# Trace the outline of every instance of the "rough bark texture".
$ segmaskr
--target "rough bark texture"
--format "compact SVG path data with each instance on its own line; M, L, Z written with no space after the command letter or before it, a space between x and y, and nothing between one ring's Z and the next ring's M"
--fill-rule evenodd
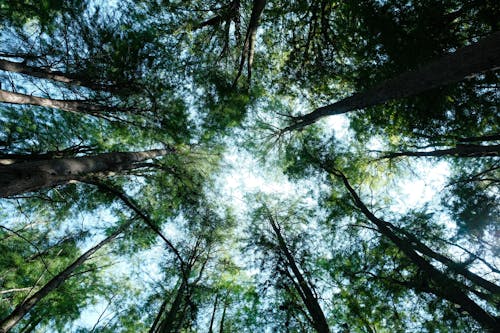
M77 181L94 174L110 173L133 169L140 166L140 162L157 157L165 155L172 152L172 150L162 149L137 152L119 152L105 153L92 156L43 160L5 165L0 165L0 197L6 197L65 184L71 181Z
M55 276L37 292L16 307L9 316L8 316L0 322L0 333L4 333L8 332L41 300L51 292L57 288L67 280L75 270L79 267L91 256L102 247L110 242L120 234L130 225L132 220L129 222L123 225L112 234L96 245L84 253L69 266L64 270Z
M281 250L287 259L290 268L298 283L296 285L299 289L298 291L312 319L312 323L316 331L320 333L329 333L330 331L326 318L321 308L308 283L300 271L292 255L289 250L278 226L270 214L269 213L268 219L278 240L279 245Z
M416 95L427 90L463 80L475 74L500 68L500 32L496 32L479 42L460 49L453 53L442 57L413 71L406 72L388 80L384 81L372 88L332 104L319 108L308 114L296 118L294 123L284 129L283 132L297 130L309 125L326 116L341 114L387 102L396 99Z

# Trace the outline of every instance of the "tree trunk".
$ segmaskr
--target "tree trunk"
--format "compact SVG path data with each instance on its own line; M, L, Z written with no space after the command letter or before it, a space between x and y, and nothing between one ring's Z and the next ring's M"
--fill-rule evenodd
M458 141L461 142L476 142L495 141L499 141L500 139L500 134L491 134L489 135L479 136L475 137L459 138Z
M84 253L69 266L61 272L55 276L37 292L16 307L9 316L8 316L0 322L0 333L4 333L8 332L41 300L51 292L55 290L67 280L75 270L81 266L86 260L102 247L110 242L125 230L132 222L132 219L130 221L122 225L112 234Z
M425 285L421 286L420 290L435 294L440 297L458 305L467 312L480 324L488 330L494 332L500 325L500 318L491 315L467 295L463 290L463 285L459 282L449 277L437 269L428 261L416 251L426 250L419 248L415 249L411 241L406 240L398 236L392 229L398 229L390 223L377 218L367 207L350 184L344 174L337 170L334 170L324 167L324 169L330 172L342 181L344 185L350 194L355 204L368 219L371 222L376 225L380 233L392 241L419 269L422 273Z
M186 282L184 278L181 278L181 284L178 289L174 300L169 310L165 315L165 316L161 322L158 327L153 329L153 332L158 333L171 333L175 332L179 325L178 321L181 319L179 315L180 309L185 297Z
M149 333L155 333L157 327L159 323L167 305L169 300L166 298L165 298L161 305L156 317L153 323L150 328Z
M224 331L224 325L226 313L227 306L228 306L227 300L227 296L226 294L226 299L224 301L223 311L222 314L219 326L219 333L223 333Z
M279 245L284 254L293 273L298 282L299 293L312 319L312 323L316 331L320 333L329 333L330 331L326 318L318 302L305 278L304 278L297 265L294 258L288 249L285 241L278 226L271 215L268 213L268 218L278 240Z
M210 323L208 331L208 333L213 333L213 326L215 318L216 310L217 310L218 300L219 295L217 293L214 302L213 311L211 316Z
M251 78L251 71L255 50L255 46L256 36L260 18L267 2L267 0L253 0L251 16L247 30L239 65L237 74L233 82L233 87L235 87L239 79L242 74L245 63L245 61L247 62L248 80L249 82Z
M80 100L62 100L39 97L23 94L8 91L0 89L0 102L21 105L30 105L39 106L57 109L68 112L88 114L91 115L96 115L105 112L113 112L124 111L112 107L89 103L88 101Z
M137 152L118 152L104 153L92 156L43 160L5 165L0 165L0 197L6 197L57 186L73 181L77 181L94 174L118 172L137 168L141 166L140 162L171 153L174 150L162 149Z
M0 70L23 74L43 79L46 79L63 83L68 84L86 87L94 90L113 91L117 89L117 87L110 84L109 85L97 83L90 80L79 78L78 75L70 74L59 71L53 71L49 69L29 66L24 63L15 62L2 59L0 59Z
M387 102L395 99L412 96L434 88L463 80L475 74L498 69L500 65L500 32L496 32L477 43L464 47L451 54L442 57L413 71L408 71L393 78L382 82L374 87L329 105L321 107L308 114L296 118L294 123L282 130L284 132L300 129L326 116L341 114Z
M465 144L458 144L456 147L447 149L428 151L407 151L388 153L381 157L384 158L393 158L405 156L422 157L440 157L444 156L465 157L485 157L500 156L500 145L487 145Z

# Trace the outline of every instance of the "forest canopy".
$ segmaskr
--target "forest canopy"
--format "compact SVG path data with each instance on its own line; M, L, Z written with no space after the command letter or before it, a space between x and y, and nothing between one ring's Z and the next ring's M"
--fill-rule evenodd
M424 332L497 332L500 325L500 199L500 130L499 126L500 2L492 0L357 1L305 0L280 1L262 0L192 1L0 0L0 332L61 332L337 332L341 333Z

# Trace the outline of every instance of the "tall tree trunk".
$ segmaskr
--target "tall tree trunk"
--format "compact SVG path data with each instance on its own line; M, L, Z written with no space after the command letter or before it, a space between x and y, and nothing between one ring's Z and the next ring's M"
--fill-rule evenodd
M487 145L465 144L458 144L456 147L445 149L429 151L405 151L388 153L380 158L393 158L405 156L422 157L440 157L444 156L467 157L483 157L500 156L500 145Z
M217 293L214 302L214 304L209 326L208 333L213 333L213 326L215 318L215 316L217 309L219 295Z
M15 308L12 313L0 322L0 333L4 333L8 332L41 300L51 292L55 290L67 280L75 270L81 266L88 258L105 245L109 243L125 230L132 222L131 220L121 226L112 234L84 253L65 269L54 277L38 291Z
M251 70L253 62L255 50L255 44L257 31L259 24L260 18L267 2L267 0L253 0L251 16L247 30L239 65L237 74L233 82L233 87L236 86L237 82L242 74L245 63L247 61L248 81L250 81L251 77Z
M374 87L329 105L321 107L308 114L296 118L292 124L281 131L285 132L300 129L315 122L321 118L332 115L337 115L380 104L396 99L416 95L427 90L463 80L474 74L498 69L500 65L500 32L496 32L477 43L459 49L453 53L442 57L413 71L408 71L393 78L382 82Z
M223 333L224 331L224 327L226 312L228 304L227 299L227 294L223 304L223 310L219 326L219 333Z
M181 284L178 289L174 300L171 305L169 310L165 315L163 319L157 327L153 329L153 332L158 333L171 333L175 332L179 325L178 321L181 319L179 313L181 309L182 304L185 298L186 288L187 286L185 278L181 278Z
M168 304L169 299L165 298L161 305L156 317L153 323L150 328L149 333L155 333L156 331L157 326L158 326L162 316Z
M149 151L133 152L118 152L104 153L92 156L33 161L6 165L0 165L0 197L6 197L52 187L74 181L82 180L86 177L97 174L117 172L134 169L140 167L143 161L168 154L174 151L171 149L158 149Z
M457 140L460 142L476 142L495 141L499 141L500 139L500 134L489 134L491 135L478 136L474 137L460 138Z
M67 84L76 85L86 87L94 90L113 91L117 90L118 87L111 84L102 84L86 79L81 78L78 75L66 73L59 71L53 71L49 69L31 66L28 66L27 64L0 59L0 70L23 74L38 78L51 80Z
M362 201L354 189L353 189L345 175L338 170L323 166L323 168L331 173L341 180L351 196L355 204L370 222L376 225L379 232L393 242L420 270L425 280L420 290L432 293L457 305L467 312L480 324L489 331L495 332L500 325L500 318L494 316L489 313L467 295L461 283L449 277L444 273L434 267L429 261L419 254L419 252L426 254L427 250L423 247L413 241L404 239L396 234L393 230L398 229L390 223L377 218Z
M113 108L113 107L94 104L84 100L63 100L39 97L2 90L0 88L0 102L11 104L24 105L30 105L39 106L57 109L68 112L80 113L92 115L96 115L105 112L111 112L126 111Z
M312 323L316 331L320 333L329 333L330 331L326 318L321 308L308 283L300 271L293 256L288 249L285 241L278 226L274 220L270 213L268 213L268 218L276 236L281 250L284 254L293 273L298 282L297 286L301 290L297 290L301 296L306 307L312 319Z

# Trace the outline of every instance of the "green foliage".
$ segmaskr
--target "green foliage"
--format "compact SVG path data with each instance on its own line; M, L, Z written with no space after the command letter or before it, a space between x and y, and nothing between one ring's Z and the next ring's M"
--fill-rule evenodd
M482 188L483 184L479 183L470 182L466 183L457 183L452 186L449 191L449 195L453 200L444 202L445 206L448 207L458 226L461 233L470 233L480 236L489 226L493 231L491 232L496 232L500 226L499 213L499 208L498 195Z
M2 0L0 3L0 21L3 23L9 23L16 26L21 26L24 24L34 22L38 24L43 30L47 29L48 30L54 29L54 20L61 12L70 9L75 9L79 7L83 4L83 0L62 1L64 0L42 0L38 1L26 0L21 1L11 0Z
M445 156L422 161L422 157L383 158L383 153L441 150L468 144L494 147L498 146L498 71L484 72L461 82L350 113L334 131L327 128L338 123L320 121L297 132L285 133L279 130L297 116L369 88L400 73L411 70L499 30L500 6L494 0L354 1L265 1L252 50L248 40L252 11L259 0L195 1L0 1L0 58L37 71L40 75L4 70L0 72L1 91L92 105L95 111L69 112L56 107L0 102L0 171L25 163L38 163L110 152L127 152L166 148L168 154L137 163L132 170L125 163L112 170L76 177L73 181L2 199L0 235L0 318L4 318L19 304L77 258L99 237L112 235L118 226L129 225L111 244L100 250L25 315L13 331L138 332L162 329L185 332L205 332L212 321L212 332L312 332L311 319L286 252L287 248L334 332L473 332L493 326L451 296L449 290L464 296L498 323L498 244L498 156ZM225 166L237 149L245 150L277 179L284 173L291 183L282 186L266 179L260 188L226 195L232 183ZM259 176L260 170L250 169L236 161L241 178ZM55 73L73 82L67 83L43 76ZM272 217L283 236L282 242L269 221ZM438 172L447 164L441 179L433 173L434 163Z

